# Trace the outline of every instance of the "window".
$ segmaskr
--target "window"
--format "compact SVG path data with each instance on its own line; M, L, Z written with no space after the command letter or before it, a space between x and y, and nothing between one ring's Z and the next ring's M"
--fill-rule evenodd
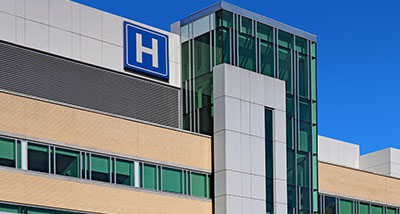
M313 154L317 154L318 145L316 144L318 144L317 139L318 138L317 135L317 127L315 123L312 127L312 136L313 150Z
M312 42L311 51L311 55L312 57L316 57L316 43L314 42Z
M296 36L296 51L300 52L301 53L305 54L309 53L307 51L307 40L303 38Z
M75 151L60 149L56 148L56 174L61 175L75 177L80 177L80 153Z
M312 104L312 120L313 124L316 124L317 122L317 105L314 101Z
M239 34L238 38L239 44L239 67L247 69L247 70L256 71L256 59L255 44L255 40L253 37L243 34Z
M295 165L295 151L290 149L287 149L287 183L291 185L296 185Z
M21 213L21 210L19 206L4 204L0 204L0 214L1 212L10 213Z
M260 72L265 75L272 77L274 77L274 53L273 46L272 44L268 42L260 41Z
M36 144L29 143L28 146L28 170L30 170L49 173L49 161L50 157L49 150L49 146L45 146Z
M392 208L387 208L386 210L386 214L396 214L396 209Z
M189 60L190 53L189 48L189 41L187 41L182 44L182 55L181 53L182 61L182 81L189 80L189 69L190 65Z
M116 162L116 182L117 184L130 185L130 186L134 185L134 167L133 162L122 160L117 159Z
M141 174L142 186L143 188L156 190L157 188L157 175L156 166L154 165L146 164L142 164L141 169Z
M267 202L266 206L267 210L267 214L273 214L273 203Z
M93 180L106 182L110 182L110 158L108 157L96 155L91 155L91 179Z
M279 57L279 62L278 60L279 66L279 79L284 80L286 83L286 90L287 92L291 92L292 84L292 80L291 69L292 65L291 58L291 51L287 49L281 48L280 47L278 51Z
M242 23L241 21L241 31L239 32L252 36L253 25L252 24L252 20L248 18L242 16L241 19Z
M178 193L182 193L182 170L175 169L162 167L162 190L168 192Z
M35 208L28 208L27 213L28 214L53 214L53 212L54 211L50 210Z
M296 186L292 185L288 185L287 187L288 195L288 204L289 212L287 213L290 213L290 211L294 211L292 210L296 208L297 201Z
M307 57L303 55L299 55L298 59L299 61L299 95L308 98L309 96L308 97L309 91L308 93L309 86L309 79L308 81L309 76L308 61Z
M87 151L80 151L43 144L27 142L27 169L29 170L66 176L125 185L139 187L149 189L208 198L210 197L210 177L205 173L192 172L184 169L166 167L156 164L124 160L114 157L98 154L93 154ZM14 150L21 154L21 142L14 139L0 138L0 162L5 165L10 158L15 156ZM24 213L28 208L26 207L21 208L20 206L6 205L0 203L0 212L13 212L14 208L23 209ZM29 208L30 213L38 213L42 212L47 213L47 209L34 209ZM67 214L70 212L60 211L51 211L51 213ZM135 170L139 171L137 175L137 186L135 184ZM14 159L11 166L16 168Z
M326 195L325 200L325 206L324 208L325 214L335 214L336 212L336 199L332 197L327 197Z
M300 187L299 190L299 208L300 212L298 213L310 213L311 209L312 197L312 192L307 188Z
M200 36L199 36L194 39L194 57L193 57L195 73L195 77L197 77L203 74L210 72L210 33L206 33Z
M313 195L313 210L314 212L318 212L319 210L319 203L318 190L314 190Z
M233 13L223 10L221 10L216 12L216 26L219 27L223 26L225 27L232 28L233 26Z
M294 149L294 141L293 134L294 126L293 128L294 122L293 122L295 115L295 100L292 95L288 94L286 96L286 125L287 129L286 133L287 139L287 147L293 149Z
M267 178L266 181L266 199L267 203L269 202L273 204L274 200L273 195L274 195L273 186L273 178ZM273 207L269 207L269 209L267 206L267 212L268 210L273 211Z
M379 206L372 205L371 208L371 214L383 214L383 207Z
M272 142L273 140L273 111L269 109L265 109L265 132L266 140Z
M312 135L311 130L312 132L312 127L311 123L307 123L302 121L300 121L300 131L299 136L300 134L299 145L299 150L302 151L307 152L311 152L312 139Z
M267 178L266 183L267 203L267 213L274 213L274 184L273 179L269 178Z
M303 98L300 98L300 120L307 122L311 122L311 105L310 101L307 100Z
M294 95L286 95L286 107L287 117L291 117L294 118L295 116L295 100L293 96Z
M230 34L229 29L225 28L218 28L216 31L216 64L228 63L229 65L230 61Z
M360 203L360 214L370 214L370 208L369 204Z
M293 118L289 117L286 117L286 125L287 129L286 133L287 139L287 148L294 149L294 145L293 132L292 130L294 130L293 125L293 121L292 123Z
M352 201L344 200L340 200L340 214L353 214L353 203Z
M278 45L286 48L291 49L293 48L293 35L289 33L279 30L278 33Z
M297 152L297 181L299 186L304 187L309 187L310 185L310 158L308 153Z
M266 177L269 178L273 178L273 145L272 141L268 141L267 139L265 147L266 151Z
M195 87L195 108L199 110L198 118L199 122L199 128L201 133L206 133L210 134L213 132L212 121L213 121L212 116L212 104L213 100L213 95L212 80L213 76L211 72L208 73L196 78Z
M313 187L314 189L318 189L318 164L317 155L313 155L313 163L312 161L313 167Z
M273 42L273 28L264 24L260 23L257 23L257 37L261 39L262 40L266 41Z
M15 167L16 163L16 157L15 144L15 140L0 138L0 165L5 166L11 167Z
M192 173L191 175L192 191L192 195L194 196L203 197L207 197L207 179L206 175L198 173Z
M266 195L267 209L267 213L273 213L274 207L273 208L274 199L273 194L274 196L273 174L273 111L268 109L265 109L265 139L266 137L265 146L266 168Z
M317 91L316 80L316 69L317 63L316 65L316 60L314 57L311 61L311 79L312 83L311 81L312 87L312 100L316 101L317 92L315 91Z

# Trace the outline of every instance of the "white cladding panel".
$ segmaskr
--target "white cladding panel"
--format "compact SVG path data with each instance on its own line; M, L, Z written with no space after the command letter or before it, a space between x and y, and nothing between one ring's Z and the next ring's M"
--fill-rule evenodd
M359 160L360 162L359 155L360 155L359 150L359 145L353 144L347 142L341 141L334 139L321 136L318 136L318 160L324 162L342 166L354 168L359 169Z
M0 40L3 40L9 42L15 43L16 39L16 19L14 16L4 13L0 13L0 25L1 31L0 36Z
M0 0L0 26L2 30L0 32L0 40L9 42L68 58L132 75L180 88L181 86L181 59L180 36L175 34L104 12L90 7L66 0ZM160 81L151 77L142 75L139 73L134 73L124 70L123 25L124 21L132 23L163 34L168 35L169 43L169 71L170 73L169 82Z
M400 150L398 149L392 148L389 148L366 154L361 156L360 159L360 169L363 170L372 172L389 176L400 178Z
M214 116L214 135L215 193L215 208L217 214L266 214L266 201L265 130L265 107L271 108L273 112L273 119L274 138L273 143L274 201L275 213L286 213L287 201L286 160L286 137L285 82L257 73L227 64L222 64L213 68Z

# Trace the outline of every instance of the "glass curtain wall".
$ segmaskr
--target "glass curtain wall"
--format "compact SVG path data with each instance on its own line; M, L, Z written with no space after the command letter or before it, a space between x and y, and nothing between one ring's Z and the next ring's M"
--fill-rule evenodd
M286 81L287 141L287 169L288 191L288 213L309 213L318 212L317 153L317 110L316 87L316 42L312 41L235 13L224 10L220 10L181 27L182 51L183 125L184 129L205 134L212 135L213 131L213 119L212 68L217 64L226 63Z
M213 110L212 105L213 95L211 65L215 63L211 47L215 46L215 40L224 41L227 36L226 32L222 30L218 34L218 38L215 38L215 32L211 30L211 16L207 16L181 28L182 44L182 81L183 125L184 129L205 134L211 135L213 131ZM225 49L217 48L219 52L218 56L223 58ZM218 45L224 45L219 42ZM218 60L224 60L219 58Z

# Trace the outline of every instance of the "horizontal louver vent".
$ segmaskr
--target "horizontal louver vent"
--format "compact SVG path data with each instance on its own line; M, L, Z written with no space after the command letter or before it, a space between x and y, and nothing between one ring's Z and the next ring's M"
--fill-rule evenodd
M175 88L159 84L146 80L79 63L73 61L18 47L0 42L0 88L6 90L28 95L83 107L91 109L137 119L168 126L174 127L178 127L179 121L179 104L178 102L179 90Z

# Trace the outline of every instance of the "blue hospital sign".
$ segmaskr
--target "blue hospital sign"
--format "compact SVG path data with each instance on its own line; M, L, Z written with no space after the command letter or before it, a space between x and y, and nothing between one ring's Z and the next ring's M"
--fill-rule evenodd
M169 76L168 42L168 36L158 32L153 31L137 25L126 22L124 22L124 62L125 68L132 69L139 71L143 73L161 78L168 80Z

